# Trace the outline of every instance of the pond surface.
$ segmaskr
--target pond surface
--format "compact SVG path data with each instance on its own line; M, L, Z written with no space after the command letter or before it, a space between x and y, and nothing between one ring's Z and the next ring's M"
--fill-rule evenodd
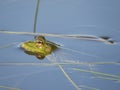
M102 0L98 1L94 0L40 0L40 4L36 28L37 32L42 33L53 34L57 35L61 34L70 35L68 34L93 35L99 37L105 36L110 37L110 39L115 41L115 44L107 44L103 42L92 41L88 40L72 39L52 37L46 36L46 39L56 43L60 45L60 49L48 56L42 60L37 59L35 56L26 54L20 47L20 44L25 41L34 40L34 36L30 35L6 34L0 33L0 76L0 90L77 90L75 89L84 90L120 90L120 37L119 39L120 33L120 1L118 0ZM12 32L33 32L34 24L34 17L36 8L37 0L0 0L0 30L6 30Z

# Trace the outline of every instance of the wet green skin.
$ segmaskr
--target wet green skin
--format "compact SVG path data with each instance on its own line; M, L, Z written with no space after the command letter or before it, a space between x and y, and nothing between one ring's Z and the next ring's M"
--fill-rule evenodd
M38 59L42 59L47 55L52 53L50 52L56 51L54 50L58 49L57 45L54 43L47 40L46 40L44 36L36 36L34 41L28 41L24 42L21 44L21 48L23 48L26 53L30 55L35 55Z

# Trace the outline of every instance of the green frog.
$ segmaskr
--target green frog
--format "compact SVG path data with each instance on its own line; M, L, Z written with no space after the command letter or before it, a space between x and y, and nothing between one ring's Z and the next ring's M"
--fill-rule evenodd
M36 36L34 40L32 41L28 41L24 42L21 44L21 48L24 49L25 53L29 54L30 55L35 55L38 59L42 59L49 54L50 54L54 51L57 50L59 45L56 44L50 41L46 40L44 36Z

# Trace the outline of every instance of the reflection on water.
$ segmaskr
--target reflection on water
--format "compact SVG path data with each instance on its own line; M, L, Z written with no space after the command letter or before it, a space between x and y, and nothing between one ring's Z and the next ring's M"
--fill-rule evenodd
M0 9L2 13L0 17L2 21L0 21L0 26L1 30L6 29L9 31L0 31L0 59L0 89L15 90L47 90L77 90L119 90L120 88L120 58L119 54L120 52L119 35L120 33L117 28L119 28L119 19L117 15L119 15L118 6L119 8L118 2L96 1L91 2L68 0L64 1L54 0L50 1L46 0L41 0L40 4L41 6L41 10L40 14L38 13L39 7L39 2L36 7L36 1L29 0L29 4L27 1L16 1L12 0L11 2L7 0L8 1L1 1L0 6L5 9L3 10ZM34 40L35 34L42 34L44 33L30 33L33 23L34 20L34 32L45 32L44 35L46 36L47 40L60 44L60 46L58 46L60 49L48 55L41 61L33 56L25 54L20 48L20 44L28 40ZM33 11L35 11L35 6L36 10L35 19L34 16ZM117 16L117 23L113 24L115 22ZM49 32L54 33L54 34L49 34ZM62 34L56 34L57 33L64 33ZM81 26L85 27L77 28ZM86 34L88 36L82 36ZM11 14L13 12L16 14ZM38 23L36 27L36 22Z

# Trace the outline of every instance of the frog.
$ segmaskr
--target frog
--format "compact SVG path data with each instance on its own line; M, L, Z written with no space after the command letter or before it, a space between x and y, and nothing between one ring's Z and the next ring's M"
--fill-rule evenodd
M38 59L42 60L48 55L57 50L58 50L59 45L53 42L46 40L47 39L43 36L42 35L38 36L35 36L34 39L35 40L27 41L24 42L20 45L21 47L24 51L26 54L33 55L37 57Z

